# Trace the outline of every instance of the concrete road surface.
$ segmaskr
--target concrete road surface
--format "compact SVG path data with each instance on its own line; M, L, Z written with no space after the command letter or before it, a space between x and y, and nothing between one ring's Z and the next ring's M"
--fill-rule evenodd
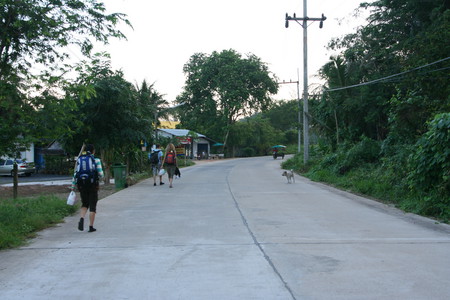
M172 190L167 184L155 187L152 180L147 180L99 201L96 224L97 232L91 233L77 231L78 216L68 217L65 223L44 231L27 246L20 249L0 252L0 299L208 299L269 299L450 299L450 226L436 223L432 220L401 212L388 206L327 187L296 176L295 183L288 184L286 178L281 176L280 159L274 160L270 157L205 162L182 170L182 177L175 180Z

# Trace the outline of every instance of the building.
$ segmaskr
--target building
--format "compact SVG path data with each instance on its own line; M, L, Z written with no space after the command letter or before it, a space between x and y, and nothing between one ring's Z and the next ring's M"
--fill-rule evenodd
M208 138L204 135L185 129L169 129L159 128L157 131L158 138L159 137L177 138L181 144L177 150L177 154L183 154L188 157L201 159L204 158L208 158L210 153L211 145L214 141Z

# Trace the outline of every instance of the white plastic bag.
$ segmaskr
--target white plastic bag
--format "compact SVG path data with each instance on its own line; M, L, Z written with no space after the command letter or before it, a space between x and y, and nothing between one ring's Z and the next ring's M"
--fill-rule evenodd
M76 193L73 191L71 191L67 199L67 205L69 205L73 206L77 201Z
M160 176L164 175L166 173L165 169L160 169L159 173L157 174Z

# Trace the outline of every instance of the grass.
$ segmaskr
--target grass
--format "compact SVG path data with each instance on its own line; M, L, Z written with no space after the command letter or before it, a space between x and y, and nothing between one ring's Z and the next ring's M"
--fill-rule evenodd
M380 165L372 164L368 164L355 168L343 174L339 174L333 168L333 164L327 167L318 159L313 159L305 166L299 154L281 164L284 169L293 169L298 173L314 181L325 183L340 189L366 196L381 202L392 204L402 210L433 218L441 222L448 223L450 218L450 208L445 200L438 203L434 200L439 197L431 198L430 195L420 195L410 190L403 179L391 174Z
M35 236L37 231L50 227L63 221L64 217L71 215L77 211L78 206L68 206L64 200L55 196L42 196L34 198L24 198L0 200L0 250L17 247L25 244L26 240Z

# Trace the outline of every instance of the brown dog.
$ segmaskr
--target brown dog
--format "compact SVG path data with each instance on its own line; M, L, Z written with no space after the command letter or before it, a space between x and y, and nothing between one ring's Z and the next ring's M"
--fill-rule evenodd
M294 182L295 183L294 173L293 170L289 170L291 171L284 171L282 174L283 177L284 175L287 179L288 183Z

